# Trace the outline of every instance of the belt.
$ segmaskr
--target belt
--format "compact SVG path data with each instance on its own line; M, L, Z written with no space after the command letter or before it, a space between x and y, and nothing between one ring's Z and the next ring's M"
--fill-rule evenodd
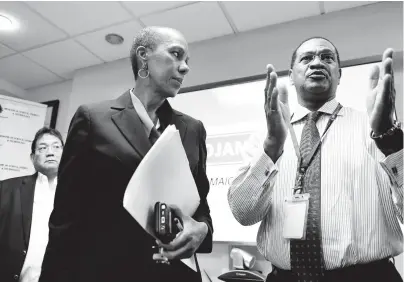
M343 281L348 281L348 279L352 279L354 277L360 277L364 275L372 277L372 273L378 273L386 269L390 266L389 258L384 259L365 264L359 264L341 268L330 270L325 271L324 281L327 281L331 279L336 279ZM287 279L292 281L297 278L296 274L289 270L284 270L277 267L273 265L273 275L276 277Z

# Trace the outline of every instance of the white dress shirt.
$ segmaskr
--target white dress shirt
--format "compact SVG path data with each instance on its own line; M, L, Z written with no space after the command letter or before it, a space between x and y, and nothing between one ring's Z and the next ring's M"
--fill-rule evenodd
M133 89L131 89L130 92L131 99L135 110L137 113L141 121L144 126L145 131L148 137L149 136L150 136L151 131L154 125L154 124L147 112L143 104L142 103L134 93ZM156 129L160 130L160 122L158 118L157 117L156 128Z
M49 228L48 225L50 215L53 209L54 199L57 182L57 177L51 185L46 176L38 172L38 175L35 186L34 198L30 234L29 245L27 253L20 276L20 282L34 282L38 281L40 275L42 262L48 241Z
M403 250L403 237L398 218L402 223L403 199L403 151L385 157L376 146L375 142L369 137L370 129L367 114L343 106L324 139L321 148L321 225L323 250L326 269L333 269L361 263L365 263L400 254ZM244 225L251 225L262 221L257 236L258 249L271 263L282 269L290 269L290 241L283 238L282 232L285 215L283 208L284 198L292 195L297 168L297 159L289 133L282 154L275 164L265 153L261 143L258 148L259 152L249 164L241 168L229 189L228 196L229 205L236 219ZM299 143L303 127L306 121L303 117L311 111L299 105L293 114L292 123ZM331 114L339 103L335 99L326 103L319 111L323 112L316 124L320 134L322 134Z

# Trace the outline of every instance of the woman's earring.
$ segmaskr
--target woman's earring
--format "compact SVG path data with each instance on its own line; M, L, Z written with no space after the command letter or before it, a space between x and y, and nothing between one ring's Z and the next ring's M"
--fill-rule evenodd
M143 62L142 66L138 71L138 76L143 79L147 78L149 75L149 73L147 63ZM146 73L144 76L141 75L142 71Z

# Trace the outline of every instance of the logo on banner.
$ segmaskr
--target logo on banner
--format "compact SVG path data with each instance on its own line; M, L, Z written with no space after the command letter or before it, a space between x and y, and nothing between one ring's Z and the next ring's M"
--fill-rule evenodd
M207 165L222 165L241 164L245 162L249 155L248 152L252 150L253 145L254 133L252 132L248 132L246 133L235 133L229 134L211 135L207 136L206 144L207 148Z

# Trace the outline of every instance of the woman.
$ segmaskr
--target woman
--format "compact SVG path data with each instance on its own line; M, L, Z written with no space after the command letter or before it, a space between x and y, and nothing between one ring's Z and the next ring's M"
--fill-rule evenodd
M115 281L201 281L200 271L195 272L180 262L179 259L190 257L196 252L210 252L212 248L212 223L206 198L209 190L209 184L206 174L206 132L201 122L172 109L166 99L177 94L188 71L188 46L183 36L176 30L160 27L149 27L144 29L136 36L131 51L131 61L136 83L135 87L125 93L115 100L80 106L72 120L59 170L59 177L53 212L50 219L49 241L43 264L40 282ZM122 203L125 190L132 175L154 141L150 133L155 131L154 127L161 131L170 124L174 124L179 131L201 199L199 207L193 217L182 216L184 229L172 243L165 245L163 255L171 261L169 265L156 263L153 259L155 240L141 228L123 207ZM155 170L156 178L159 172Z

